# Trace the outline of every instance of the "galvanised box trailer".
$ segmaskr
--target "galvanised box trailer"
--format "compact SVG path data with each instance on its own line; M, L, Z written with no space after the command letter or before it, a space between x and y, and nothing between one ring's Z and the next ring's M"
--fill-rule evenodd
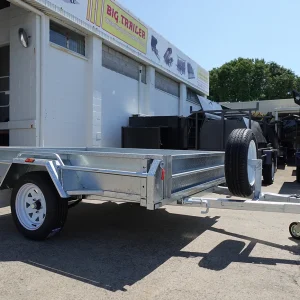
M14 221L18 229L25 237L36 240L42 240L61 231L67 218L68 209L84 199L135 203L151 210L159 209L163 205L174 203L180 205L194 205L206 208L217 208L277 212L294 213L300 213L300 198L295 195L261 194L262 159L257 159L257 142L251 129L238 129L233 131L229 137L225 152L160 150L109 148L29 148L8 147L0 148L0 162L1 190L8 190L11 194L11 210ZM243 197L237 200L226 198L207 198L200 196L211 191ZM300 239L300 222L293 222L290 226L290 232L294 238Z

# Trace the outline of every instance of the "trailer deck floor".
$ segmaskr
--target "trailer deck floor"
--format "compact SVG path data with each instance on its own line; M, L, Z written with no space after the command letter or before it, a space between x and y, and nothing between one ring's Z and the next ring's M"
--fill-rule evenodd
M289 238L288 227L291 222L300 219L298 215L240 211L210 210L208 215L200 215L200 208L170 206L153 212L134 205L85 201L70 211L67 224L61 235L43 243L38 243L26 240L16 231L11 218L9 209L2 200L0 207L0 280L1 300L12 299L93 299L187 299L191 300L195 299L298 299L300 288L300 244ZM300 186L291 175L295 168L289 167L276 173L276 182L271 187L263 187L263 191L287 193L296 193Z

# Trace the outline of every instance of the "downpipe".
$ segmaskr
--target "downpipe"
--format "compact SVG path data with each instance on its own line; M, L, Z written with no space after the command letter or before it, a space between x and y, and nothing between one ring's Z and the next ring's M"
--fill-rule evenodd
M142 90L142 66L139 66L139 73L138 88L138 115L142 114L141 113L141 106Z

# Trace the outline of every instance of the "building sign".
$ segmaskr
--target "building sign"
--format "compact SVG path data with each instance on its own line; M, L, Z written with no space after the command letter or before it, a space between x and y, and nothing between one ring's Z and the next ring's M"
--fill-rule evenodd
M142 24L122 9L114 2L110 0L104 0L103 16L102 23L102 28L109 33L113 35L141 52L145 54L147 53L148 29Z
M209 93L209 72L202 68L203 67L198 66L197 75L197 86L201 89L208 92L206 93Z
M47 8L67 17L74 22L74 18L67 16L70 14L86 24L92 25L107 35L119 41L118 46L124 47L124 50L128 51L135 55L139 52L138 56L147 62L187 83L207 95L209 94L209 73L177 48L162 37L156 32L141 22L130 13L123 8L116 1L110 0L47 0L58 7L47 6ZM42 5L46 5L44 0L33 0Z
M147 56L154 62L165 70L170 72L174 74L197 87L202 92L207 95L209 94L209 73L201 67L186 55L177 48L175 47L157 33L151 29L149 30L148 49Z
M99 27L101 26L102 8L102 4L103 4L102 0L88 0L87 9L86 19Z

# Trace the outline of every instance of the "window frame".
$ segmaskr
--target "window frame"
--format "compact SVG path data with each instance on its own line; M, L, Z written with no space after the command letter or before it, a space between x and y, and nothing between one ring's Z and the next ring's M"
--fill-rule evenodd
M82 32L55 19L50 19L49 22L49 43L55 47L63 50L75 55L83 58L87 58L87 46L86 39L87 35ZM51 25L53 24L70 33L82 38L83 44L83 53L79 51L77 51L71 48L66 45L62 45L52 40L51 39L51 29L52 31ZM76 46L78 47L78 40L71 39L76 42ZM56 33L60 35L60 32L52 30ZM66 39L66 37L65 33L61 35L65 37Z

